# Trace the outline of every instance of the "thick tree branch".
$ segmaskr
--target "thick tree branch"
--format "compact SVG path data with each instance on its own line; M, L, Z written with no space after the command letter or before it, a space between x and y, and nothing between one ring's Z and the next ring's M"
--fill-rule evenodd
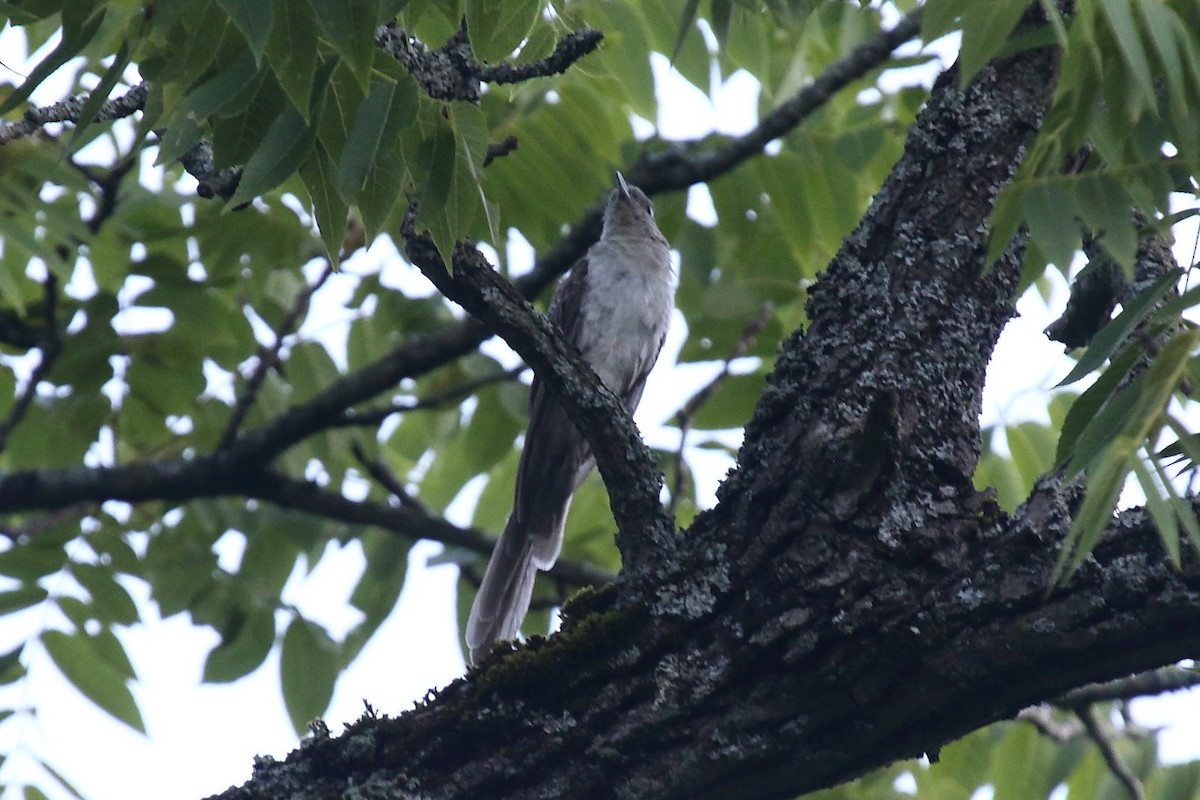
M1012 520L971 484L979 448L978 415L984 375L996 338L1012 314L1024 238L985 272L986 218L1016 170L1051 101L1056 53L1033 49L988 65L961 91L952 73L940 80L891 176L809 297L809 329L785 342L718 505L682 535L663 541L656 566L642 560L620 574L615 589L566 606L564 632L492 662L395 721L364 719L338 740L318 740L280 764L262 766L251 783L223 795L230 799L345 796L377 781L436 797L784 798L837 783L899 758L931 752L955 737L1082 685L1172 663L1200 648L1200 564L1189 548L1178 572L1164 558L1152 521L1141 509L1122 514L1079 572L1045 598L1057 548L1071 523L1076 497L1068 490L1040 493Z
M395 719L362 718L337 739L313 739L283 762L260 762L250 783L218 795L225 800L348 796L362 785L408 785L417 795L445 797L534 797L783 798L832 784L899 758L918 756L985 723L1010 717L1030 701L1050 697L1093 676L1113 675L1200 647L1200 566L1190 554L1182 573L1146 553L1157 541L1151 520L1134 511L1115 524L1091 570L1046 604L1039 599L1053 563L1052 554L1032 549L1026 535L996 531L996 539L971 542L969 559L930 586L926 602L901 614L885 592L851 599L843 618L831 619L804 607L767 617L736 617L683 643L655 641L638 616L612 614L578 623L581 629L542 643L524 658L503 659L500 668L456 682L418 709ZM712 634L737 638L738 660L710 660L720 645L700 642ZM1012 580L995 565L1027 562L1032 552L1035 562ZM647 657L659 663L656 670L633 666ZM621 676L616 682L601 677L615 668ZM608 638L631 626L635 629L616 640ZM965 585L952 572L973 576ZM608 666L585 666L591 658Z

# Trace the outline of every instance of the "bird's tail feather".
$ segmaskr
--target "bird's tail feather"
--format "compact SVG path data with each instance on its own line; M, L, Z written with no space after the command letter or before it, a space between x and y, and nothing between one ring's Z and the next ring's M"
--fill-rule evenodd
M557 543L549 547L554 551L548 560L544 552L551 541L561 542L562 523L565 519L565 509L550 535L535 536L519 529L514 517L510 519L493 552L471 610L467 625L465 638L472 663L477 663L495 641L516 639L530 603L537 570L550 568L557 554Z

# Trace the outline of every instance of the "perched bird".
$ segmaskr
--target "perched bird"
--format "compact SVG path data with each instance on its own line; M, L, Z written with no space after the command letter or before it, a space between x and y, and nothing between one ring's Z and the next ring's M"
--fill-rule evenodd
M601 237L577 263L556 289L548 314L608 388L622 400L631 413L637 408L649 374L663 345L674 303L674 283L668 243L656 225L651 202L641 190L628 184L619 172L616 186L608 198ZM589 445L556 400L548 394L543 383L535 374L529 400L529 425L517 473L513 511L492 555L470 613L465 638L473 663L497 640L515 639L529 607L536 571L551 569L559 554L571 497L595 464Z

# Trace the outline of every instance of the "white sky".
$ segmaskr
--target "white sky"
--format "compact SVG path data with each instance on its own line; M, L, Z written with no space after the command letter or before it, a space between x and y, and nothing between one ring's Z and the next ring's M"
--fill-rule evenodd
M136 800L194 800L248 779L254 755L286 756L297 744L281 702L276 651L256 673L230 686L199 683L204 657L219 638L210 630L195 628L181 615L159 620L143 586L128 581L145 623L119 633L141 677L134 687L150 736L137 735L95 708L61 677L36 645L26 650L29 678L0 692L0 707L38 707L36 720L24 715L0 725L0 752L10 755L0 772L3 784L30 780L37 772L36 757L46 758L91 800L120 796ZM334 731L361 715L364 697L382 713L400 713L432 687L445 685L463 672L454 607L456 567L424 565L441 546L423 541L411 552L407 584L397 608L349 671L342 676L326 719ZM984 424L1044 416L1045 393L1070 367L1061 350L1040 333L1052 317L1036 297L1026 297L996 352L985 397ZM663 58L655 61L659 86L659 133L669 138L694 138L715 130L736 135L754 125L758 86L745 74L734 75L717 93L716 103L670 74ZM298 567L284 597L337 636L357 620L347 597L364 564L360 548L355 542L342 548L332 546L307 578ZM671 447L678 439L661 425L686 385L700 386L716 372L714 366L672 366L685 332L678 318L658 369L652 375L638 419L649 442ZM1143 725L1171 725L1160 738L1164 756L1178 761L1200 754L1200 692L1138 701L1136 712ZM351 276L337 276L324 291L304 330L337 339L338 322L346 318L340 304L353 288ZM0 632L0 647L7 648L45 628L64 624L47 605L6 621ZM730 462L712 451L697 451L698 479L711 493ZM378 265L405 281L390 243L382 242L358 259L363 270ZM21 37L9 30L0 35L0 63L28 70ZM66 79L47 84L33 99L39 105L61 100L70 84ZM689 194L689 213L698 218L713 214L705 189ZM453 522L468 524L472 499L467 497L447 514ZM228 537L221 557L234 560L240 556L237 537ZM1061 288L1052 304L1059 308L1065 297ZM1181 252L1181 260L1191 263L1190 252Z

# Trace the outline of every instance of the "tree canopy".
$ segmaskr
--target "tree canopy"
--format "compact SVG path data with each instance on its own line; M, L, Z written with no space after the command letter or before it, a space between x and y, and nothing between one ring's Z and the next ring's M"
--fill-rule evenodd
M54 607L65 621L32 636L82 694L135 730L143 726L120 633L141 620L129 586L144 585L161 615L184 614L222 637L205 661L204 680L229 683L254 671L278 647L283 697L298 732L325 711L334 686L397 602L412 544L431 538L459 568L462 615L510 506L531 367L589 437L600 469L575 498L561 561L539 584L526 633L542 634L565 599L563 632L500 651L409 714L370 713L337 736L322 724L287 762L262 761L232 799L379 793L402 797L891 797L906 772L920 797L963 796L990 784L998 797L1106 796L1200 797L1200 767L1159 764L1153 736L1112 718L1124 700L1192 685L1200 617L1200 524L1189 485L1200 450L1191 410L1200 334L1184 315L1199 298L1170 249L1172 232L1194 215L1200 159L1200 7L1186 0L823 2L812 0L340 1L159 0L147 3L36 0L0 4L41 60L0 96L0 526L0 614ZM617 169L649 195L679 260L677 310L687 334L677 362L715 364L716 379L676 403L676 445L647 450L629 416L539 312L551 286L598 236L602 200ZM994 346L1024 292L1044 291L1054 275L1072 279L1071 299L1047 334L1078 358L1040 420L980 430L980 399ZM653 58L709 96L743 70L761 85L753 128L678 142L662 138ZM367 557L350 599L362 621L338 638L282 599L289 574L353 540ZM958 60L929 88L893 80L899 70L938 62L923 44L960 35ZM735 461L710 509L692 474L708 449ZM30 93L65 69L74 86L57 104L30 106ZM0 658L0 681L22 681L26 642ZM477 492L469 527L446 521L446 507ZM235 567L218 560L216 542L233 534L245 547ZM306 325L332 303L342 309L335 326ZM350 280L349 299L330 301L332 282ZM688 207L706 194L716 222ZM1118 511L1123 488L1141 493Z

